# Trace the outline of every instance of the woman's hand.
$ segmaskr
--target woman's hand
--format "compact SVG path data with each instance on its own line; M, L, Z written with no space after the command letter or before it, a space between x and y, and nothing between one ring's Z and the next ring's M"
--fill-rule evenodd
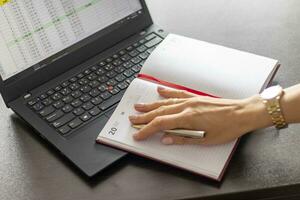
M196 139L188 138L166 134L162 137L162 143L167 145L174 144L198 144L209 145L225 143L229 142L237 138L250 131L260 128L266 127L272 124L263 104L257 95L246 99L238 100L223 99L199 96L183 91L166 89L159 87L158 92L161 96L167 98L164 100L147 104L136 104L135 109L143 114L136 116L130 116L129 119L134 124L148 124L134 135L134 140L143 140L160 131L177 128L195 130L202 130L206 132L206 137L201 139Z

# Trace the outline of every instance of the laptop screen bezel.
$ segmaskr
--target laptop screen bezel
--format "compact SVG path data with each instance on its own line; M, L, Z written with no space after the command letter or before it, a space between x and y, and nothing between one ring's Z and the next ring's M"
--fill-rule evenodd
M3 81L0 76L0 91L6 104L33 89L47 82L52 79L76 66L126 38L144 29L153 23L148 9L145 0L140 0L142 7L142 12L132 19L123 23L115 23L110 26L103 29L81 41L65 49L29 68ZM37 71L37 65L39 69ZM93 49L93 51L89 50Z

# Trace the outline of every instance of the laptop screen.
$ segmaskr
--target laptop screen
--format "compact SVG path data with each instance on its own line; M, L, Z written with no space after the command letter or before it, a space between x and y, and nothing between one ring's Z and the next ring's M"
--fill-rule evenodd
M139 0L46 0L9 0L6 4L0 5L0 74L3 80L5 80L22 71L35 65L45 59L67 48L99 31L115 23L125 19L129 16L137 14L143 8Z

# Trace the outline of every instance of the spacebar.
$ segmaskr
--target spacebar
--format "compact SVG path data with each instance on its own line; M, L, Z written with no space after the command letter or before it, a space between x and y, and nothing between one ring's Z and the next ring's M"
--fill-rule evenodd
M103 104L99 105L99 108L103 111L104 111L111 107L120 101L125 91L124 89L123 91L122 91L115 95L110 98L102 103Z

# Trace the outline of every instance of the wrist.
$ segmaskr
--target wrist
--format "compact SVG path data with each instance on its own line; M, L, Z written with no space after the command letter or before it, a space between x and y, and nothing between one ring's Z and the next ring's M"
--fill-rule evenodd
M273 125L271 118L268 113L264 103L259 95L255 95L250 97L243 100L242 101L242 120L244 124L245 122L246 131L249 132L254 130L268 127Z

